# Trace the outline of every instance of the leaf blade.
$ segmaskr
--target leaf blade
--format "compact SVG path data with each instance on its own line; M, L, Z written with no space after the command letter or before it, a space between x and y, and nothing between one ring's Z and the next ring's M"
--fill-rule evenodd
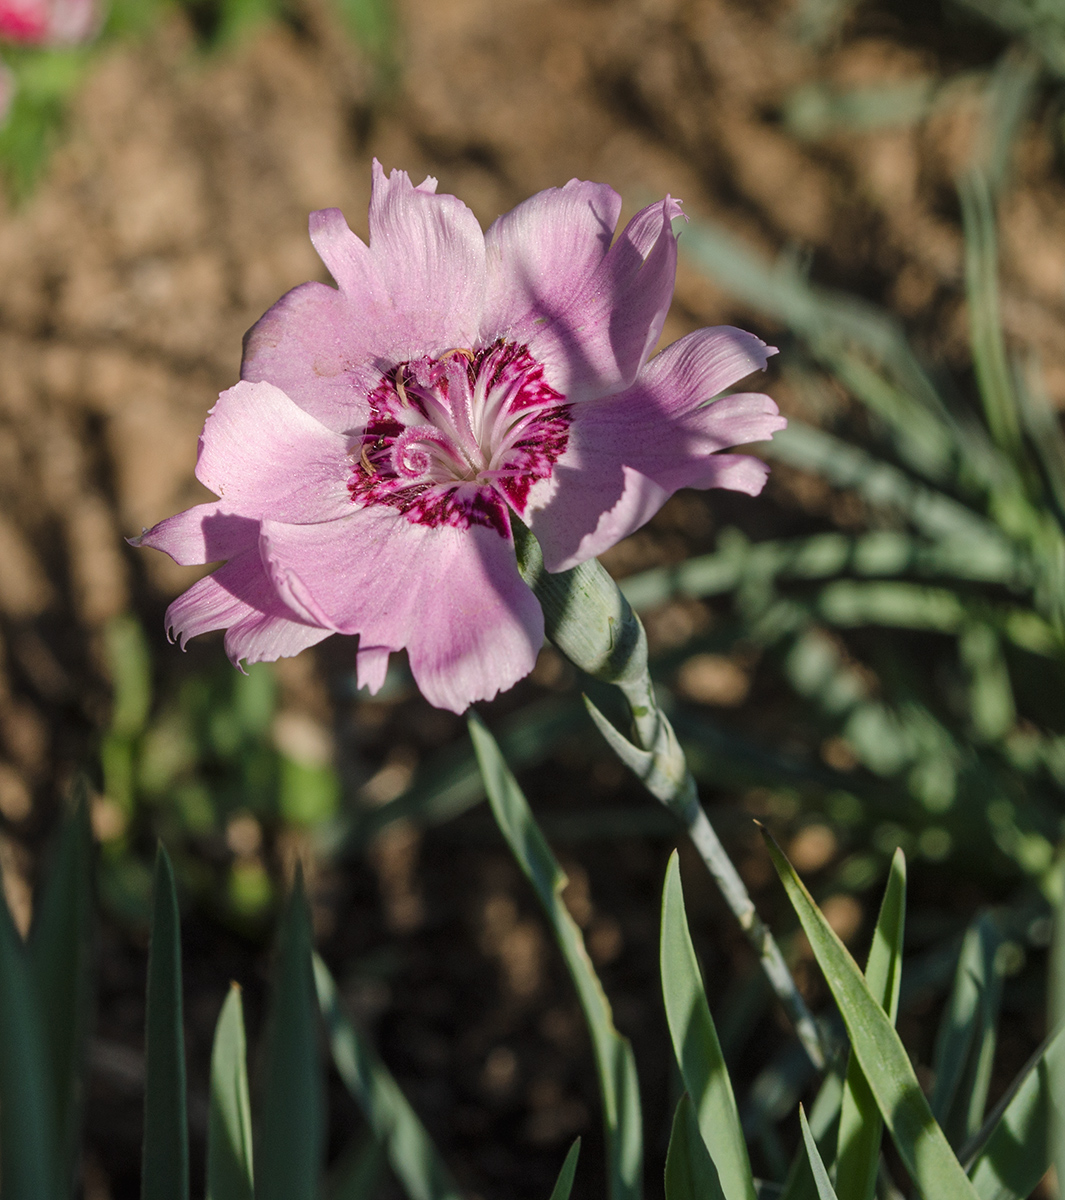
M836 1189L851 1200L871 1200L875 1193L882 1131L882 1121L873 1094L852 1051L849 1059L840 1116L836 1169ZM893 858L868 960L865 975L870 990L894 1023L896 1017L901 980L902 948L905 918L906 874L905 858L899 848Z
M189 1200L189 1164L183 1022L180 922L173 871L168 854L160 842L157 852L153 884L153 908L149 954L146 1017L146 1077L143 1157L142 1164L142 1200Z
M607 1146L609 1188L612 1200L637 1200L640 1195L643 1155L640 1104L635 1062L629 1042L615 1028L610 1005L584 945L582 933L560 897L567 880L534 819L525 798L491 734L475 715L470 716L468 724L494 817L515 858L532 885L548 919L572 979L591 1034L599 1081Z
M325 1023L333 1060L342 1081L360 1105L375 1136L385 1147L392 1168L411 1200L461 1200L461 1194L426 1130L394 1079L369 1042L343 1010L335 982L325 963L315 954L313 961L315 982L319 1006Z
M322 1072L317 1043L317 1007L312 969L312 932L310 915L301 874L299 870L281 923L268 1020L262 1120L257 1154L258 1200L288 1200L295 1196L311 1198L318 1194L324 1147L324 1108Z
M673 1121L665 1168L665 1200L726 1200L716 1169L704 1141L694 1107L686 1092L678 1104Z
M207 1200L253 1200L254 1178L250 1100L246 1064L246 1042L240 987L233 983L219 1015L212 1049L207 1152Z
M92 880L92 838L87 799L83 788L74 809L64 821L54 862L46 882L28 942L29 964L36 986L51 1071L58 1153L57 1165L61 1164L62 1180L72 1182L77 1164L82 1105L81 1076L87 1047L92 1000L93 885Z
M754 1200L755 1194L749 1158L733 1091L707 1000L687 921L677 851L670 855L663 890L660 953L660 968L667 1021L676 1058L707 1150L712 1158L727 1200Z
M917 1187L925 1197L951 1196L963 1200L974 1200L976 1193L930 1111L906 1052L887 1015L869 991L860 970L817 907L774 840L762 830L771 857L843 1017L853 1047L900 1154Z
M549 1200L569 1200L574 1180L582 1140L578 1137L574 1141L567 1154Z

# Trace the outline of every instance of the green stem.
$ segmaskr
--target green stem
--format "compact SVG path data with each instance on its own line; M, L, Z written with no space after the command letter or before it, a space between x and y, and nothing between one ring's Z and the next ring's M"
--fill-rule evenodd
M617 686L625 696L632 714L633 740L626 738L585 698L591 717L613 750L655 796L682 823L761 962L765 974L788 1015L812 1063L821 1071L826 1063L825 1049L817 1026L790 973L776 941L759 916L748 891L699 802L697 788L672 725L660 707L648 669L646 636L641 622L603 567L594 559L568 571L553 574L546 571L538 542L525 528L514 529L520 571L542 605L547 636L564 655L588 674Z

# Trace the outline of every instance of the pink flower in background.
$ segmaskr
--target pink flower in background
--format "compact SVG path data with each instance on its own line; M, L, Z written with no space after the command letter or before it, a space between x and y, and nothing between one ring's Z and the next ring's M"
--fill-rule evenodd
M0 0L0 40L29 45L73 45L86 40L96 32L99 22L100 6L97 0Z
M518 514L540 541L548 570L561 571L597 555L645 523L679 487L725 487L757 495L768 471L757 458L718 451L769 437L785 424L771 398L754 392L713 398L764 364L773 350L752 335L730 327L699 329L647 361L660 335L675 283L677 202L668 197L638 213L611 245L622 202L610 187L576 180L530 198L482 232L472 212L454 196L436 194L433 178L415 188L402 171L387 176L375 161L367 246L353 234L337 209L313 213L311 239L339 288L307 282L284 296L247 334L241 382L220 396L201 434L196 476L220 498L161 522L137 540L189 565L226 560L169 606L166 624L181 640L220 628L233 663L290 656L336 632L356 635L359 685L380 688L390 653L406 647L414 679L431 703L457 712L512 685L531 670L543 639L543 613L516 566L510 514Z

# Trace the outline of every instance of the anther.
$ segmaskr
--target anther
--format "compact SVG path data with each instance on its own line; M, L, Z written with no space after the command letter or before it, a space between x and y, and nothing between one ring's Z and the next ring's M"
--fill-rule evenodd
M395 389L400 402L403 407L409 407L409 402L406 391L403 378L403 365L396 368L395 385Z

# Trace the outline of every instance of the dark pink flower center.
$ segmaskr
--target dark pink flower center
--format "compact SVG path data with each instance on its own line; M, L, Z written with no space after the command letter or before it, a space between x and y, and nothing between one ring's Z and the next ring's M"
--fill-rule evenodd
M507 503L523 515L532 485L548 477L568 442L570 411L564 397L543 379L543 366L530 356L525 346L501 342L480 350L455 349L437 358L428 357L399 364L384 376L369 397L371 416L363 432L349 490L356 503L393 505L415 523L468 528L470 524L489 525L508 537Z

